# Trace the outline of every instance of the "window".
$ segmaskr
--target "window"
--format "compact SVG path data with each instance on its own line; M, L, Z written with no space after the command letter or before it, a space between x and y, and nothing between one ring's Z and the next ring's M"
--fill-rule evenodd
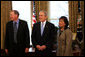
M68 1L49 1L49 21L54 24L54 25L58 27L59 23L59 18L62 16L66 16L68 18L69 17L68 6Z
M30 45L32 45L31 38L31 28L32 30L31 25L31 1L12 1L12 9L14 10L18 10L20 14L19 18L23 20L27 21L29 29L30 35Z

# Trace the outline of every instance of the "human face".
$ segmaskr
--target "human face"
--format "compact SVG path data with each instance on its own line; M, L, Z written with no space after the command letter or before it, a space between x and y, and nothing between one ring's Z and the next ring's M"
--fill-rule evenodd
M10 16L11 20L17 20L18 18L16 14L12 11L11 13L10 11Z
M65 27L65 23L63 19L60 19L59 22L59 26L60 28L64 28Z
M44 22L47 18L47 15L46 17L44 12L40 12L39 14L39 18L40 22Z

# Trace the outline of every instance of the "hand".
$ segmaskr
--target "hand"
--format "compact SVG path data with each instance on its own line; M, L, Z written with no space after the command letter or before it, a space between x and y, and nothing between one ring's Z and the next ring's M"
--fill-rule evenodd
M29 48L25 48L25 53L28 53L29 52Z
M6 54L8 54L8 49L5 49Z
M39 50L41 50L41 46L40 45L36 45L36 48Z
M42 50L46 49L46 45L42 45L41 47L41 51L44 51Z

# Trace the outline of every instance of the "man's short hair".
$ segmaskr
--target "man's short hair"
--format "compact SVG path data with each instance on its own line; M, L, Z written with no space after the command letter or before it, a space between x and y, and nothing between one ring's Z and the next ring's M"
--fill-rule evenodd
M19 12L16 10L14 10L10 11L15 13L13 14L17 14L15 15L19 16Z
M42 12L44 12L45 16L47 16L47 12L43 10L39 11Z

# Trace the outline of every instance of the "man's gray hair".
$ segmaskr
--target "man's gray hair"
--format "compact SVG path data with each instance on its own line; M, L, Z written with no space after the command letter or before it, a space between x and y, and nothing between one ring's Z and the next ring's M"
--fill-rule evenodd
M15 13L13 14L17 14L17 16L19 16L19 12L16 10L14 10L10 11Z
M47 16L47 12L43 10L42 10L38 13L43 12L44 12L45 16Z

